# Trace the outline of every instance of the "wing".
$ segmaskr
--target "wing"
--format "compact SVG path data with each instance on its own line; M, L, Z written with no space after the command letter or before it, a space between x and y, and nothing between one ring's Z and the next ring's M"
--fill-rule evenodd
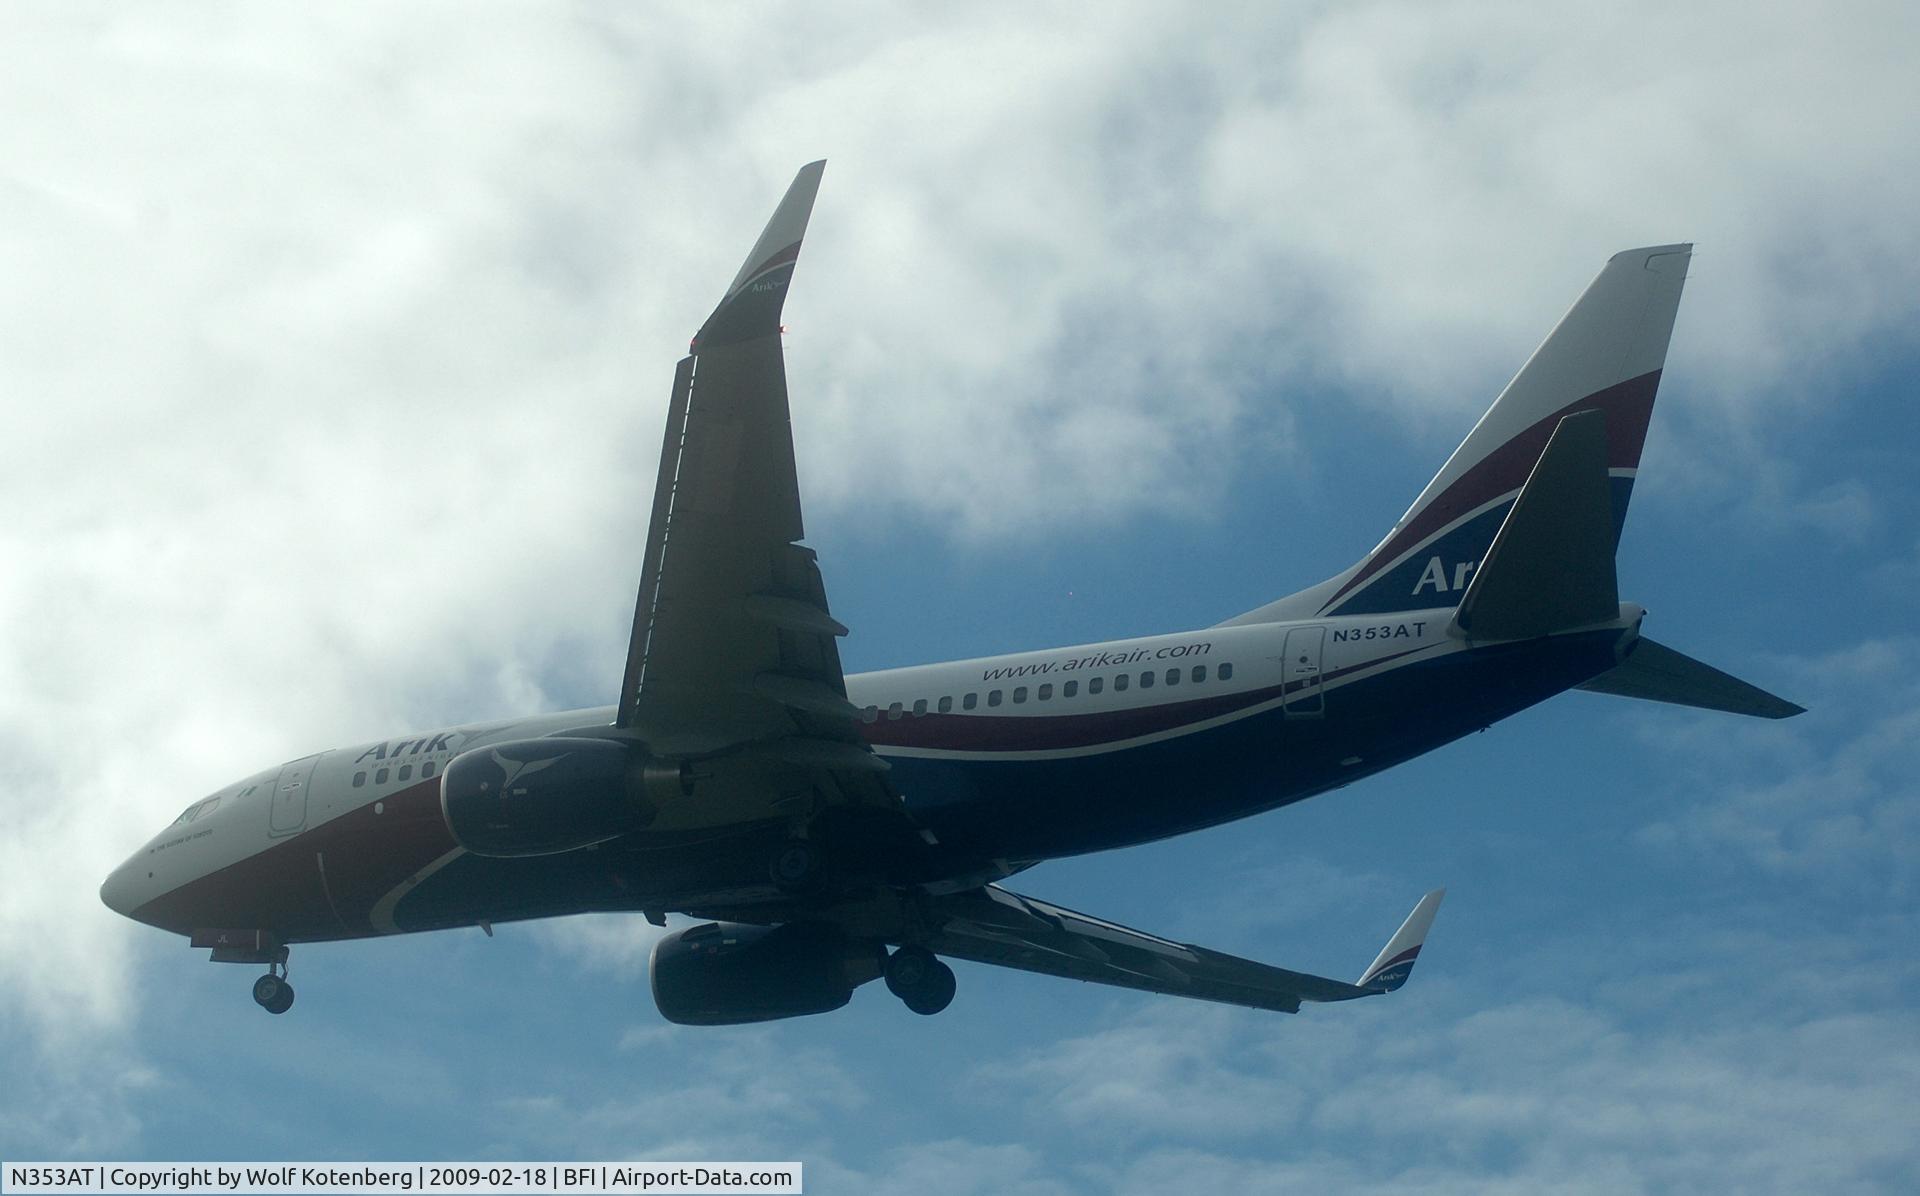
M1439 889L1426 895L1355 984L1287 970L1193 945L1170 941L990 885L935 900L938 930L922 942L934 953L1049 975L1268 1010L1297 1012L1303 1002L1339 1001L1391 992L1404 983L1445 891Z
M729 800L710 803L708 818L726 822L777 812L770 807L802 798L898 805L878 777L887 766L864 746L846 697L836 638L847 630L831 616L814 552L798 543L803 534L780 336L781 310L824 165L817 161L800 170L742 268L676 369L616 726L643 738L655 754L692 760L727 753L757 761L749 776L728 783Z

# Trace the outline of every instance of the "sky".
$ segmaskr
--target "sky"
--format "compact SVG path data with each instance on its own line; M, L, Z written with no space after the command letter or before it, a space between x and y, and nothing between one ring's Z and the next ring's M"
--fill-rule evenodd
M892 5L11 4L0 8L0 747L0 1158L800 1159L813 1192L1324 1191L1390 1182L1401 1192L1911 1191L1920 1184L1920 907L1919 585L1920 149L1911 132L1920 19L1911 5L1401 3ZM103 908L99 879L189 802L241 776L323 748L422 728L612 702L623 662L670 372L802 162L829 162L785 318L802 493L850 671L1200 627L1331 575L1372 546L1612 251L1685 239L1698 244L1620 557L1623 597L1649 607L1648 633L1810 708L1777 724L1572 693L1351 789L1183 839L1039 866L1013 887L1108 918L1304 971L1355 976L1423 890L1450 892L1413 980L1392 999L1260 1014L959 964L954 1006L924 1020L872 985L830 1016L721 1030L668 1026L647 995L648 926L607 916L296 949L296 1010L268 1018L246 996L252 978Z

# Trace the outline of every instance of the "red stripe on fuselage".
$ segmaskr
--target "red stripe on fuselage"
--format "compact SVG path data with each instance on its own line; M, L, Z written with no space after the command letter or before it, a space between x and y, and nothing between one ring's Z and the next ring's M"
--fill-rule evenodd
M368 918L374 904L413 873L456 846L441 814L438 779L423 781L380 799L380 814L371 802L322 824L276 842L251 856L184 884L133 912L137 920L184 934L202 926L271 930L284 941L366 936L376 933Z

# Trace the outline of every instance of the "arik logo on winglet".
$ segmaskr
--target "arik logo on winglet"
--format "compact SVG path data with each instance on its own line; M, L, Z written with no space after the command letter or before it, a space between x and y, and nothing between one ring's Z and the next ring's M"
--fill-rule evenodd
M1430 558L1412 592L1416 596L1431 587L1434 592L1441 593L1464 590L1479 562L1475 561L1461 561L1453 567L1450 586L1448 570L1441 557L1436 555Z

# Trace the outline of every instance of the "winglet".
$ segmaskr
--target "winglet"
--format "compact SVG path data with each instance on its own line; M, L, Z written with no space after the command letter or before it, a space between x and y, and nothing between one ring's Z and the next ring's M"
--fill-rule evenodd
M694 339L694 350L738 342L778 332L780 313L826 162L822 159L801 168L713 314Z
M1356 983L1356 987L1383 993L1396 990L1405 983L1445 893L1445 889L1436 889L1425 895Z

